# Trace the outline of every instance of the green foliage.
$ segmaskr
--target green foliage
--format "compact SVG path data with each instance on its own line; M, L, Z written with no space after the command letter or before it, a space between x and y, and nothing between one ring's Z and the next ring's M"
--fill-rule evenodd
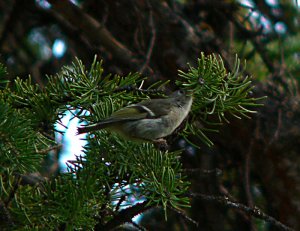
M21 186L18 175L36 172L47 152L43 151L57 145L54 136L54 123L60 120L68 110L76 110L75 116L87 123L99 121L125 105L148 98L154 91L129 90L137 89L144 79L140 75L131 73L124 77L104 74L102 63L95 59L88 71L78 58L71 66L65 67L55 76L48 76L48 82L44 89L32 83L30 76L27 80L16 79L11 88L7 87L0 92L0 144L1 184L0 207L3 206L4 215L10 214L7 225L15 224L19 229L31 229L50 230L62 228L91 230L97 224L112 221L118 212L124 196L128 197L133 196L138 199L147 200L147 206L161 205L166 212L167 206L179 209L189 206L189 200L186 196L189 188L189 183L183 173L180 161L180 152L161 152L149 143L136 143L122 139L115 134L111 134L105 131L98 131L87 136L88 143L84 148L85 157L78 157L77 161L70 162L69 171L39 184ZM176 84L194 95L194 102L189 120L182 135L196 134L208 144L212 144L204 133L205 129L198 130L197 123L199 119L207 124L213 122L208 115L216 115L220 122L229 120L225 117L226 112L239 118L253 112L245 107L257 106L256 99L248 97L251 89L249 78L239 74L239 62L238 58L231 74L226 72L221 58L200 55L197 68L191 67L187 73L179 71L180 77ZM158 88L162 83L151 86ZM126 186L132 190L126 191Z
M43 156L37 152L46 147L47 139L32 129L32 125L30 120L29 120L17 110L11 108L9 104L0 100L0 135L1 143L0 141L1 164L1 173L4 167L5 168L18 171L20 173L25 173L35 171L37 171L40 162Z
M239 70L240 64L240 60L236 57L235 63L232 72L227 72L224 66L222 59L213 55L206 56L201 52L201 56L198 60L198 64L197 68L190 66L187 72L179 71L179 76L183 78L176 82L178 86L185 89L193 94L194 100L191 112L192 118L185 131L185 136L191 133L198 136L203 142L210 146L213 144L205 134L205 131L210 131L208 129L199 124L199 119L205 124L211 124L218 125L214 121L216 115L220 124L224 121L230 123L225 114L230 115L239 119L242 117L251 118L246 114L255 113L255 111L247 109L247 107L261 106L256 102L260 99L256 98L250 97L252 88L250 79L247 75L245 78ZM210 130L214 131L218 130Z
M110 74L103 76L102 62L97 62L96 57L90 69L91 70L86 70L80 60L76 59L76 62L72 64L72 66L64 66L61 73L56 76L52 76L48 77L49 84L46 87L46 91L50 93L51 99L59 104L64 103L72 105L70 106L78 107L78 103L84 107L89 107L92 102L97 103L105 96L110 96L115 98L128 99L128 94L124 94L124 92L114 93L115 89L138 84L143 80L137 73L132 74L130 73L124 77L117 75L111 76Z
M53 227L57 227L66 226L67 229L81 228L90 230L95 224L95 220L94 218L97 214L98 210L102 204L103 192L100 187L96 188L96 184L90 181L95 178L85 179L75 179L71 174L64 174L51 181L44 184L42 188L23 187L19 192L14 208L12 209L12 213L16 215L25 227L37 227L41 229L53 230Z
M130 185L135 185L138 189L135 196L138 198L141 197L148 200L150 205L162 205L166 209L167 204L179 209L180 207L189 205L189 200L184 195L188 189L189 182L185 181L181 171L181 165L179 161L180 152L172 152L164 153L154 148L153 144L145 143L136 143L125 140L117 136L108 133L104 131L99 131L95 133L95 137L89 138L88 146L85 147L87 160L86 164L91 163L97 163L97 174L102 175L109 173L109 180L101 184L106 185L110 185L110 188L114 188L110 196L116 201L120 200L119 191ZM114 178L118 175L118 181Z

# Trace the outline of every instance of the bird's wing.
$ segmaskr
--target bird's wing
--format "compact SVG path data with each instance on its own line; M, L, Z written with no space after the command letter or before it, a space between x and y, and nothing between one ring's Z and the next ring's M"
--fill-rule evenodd
M172 108L172 103L171 105L170 100L164 99L153 99L151 100L146 100L139 103L130 105L112 113L110 117L106 119L101 121L101 123L105 124L118 122L123 121L137 120L146 118L148 119L153 118L157 118L168 114Z
M141 105L135 104L133 104L119 110L113 113L112 114L108 119L108 120L113 121L117 121L136 120L146 118L150 118L156 116L146 107Z
M172 108L172 101L169 100L171 99L153 99L149 100L146 100L139 103L137 105L145 107L152 112L153 116L151 117L160 117L168 114Z

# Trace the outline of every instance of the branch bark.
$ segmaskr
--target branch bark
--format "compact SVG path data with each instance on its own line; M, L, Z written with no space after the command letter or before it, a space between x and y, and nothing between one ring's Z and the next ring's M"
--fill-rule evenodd
M267 222L269 222L277 227L281 230L286 231L295 231L295 230L285 225L279 221L263 212L258 208L254 206L255 207L249 207L243 204L233 201L229 200L227 197L221 196L216 196L206 195L199 193L191 193L190 196L202 199L206 201L209 201L218 203L234 209L241 210L245 212L250 215L263 220Z
M148 201L144 201L126 209L121 210L115 217L104 225L103 225L99 223L95 226L95 230L98 231L112 230L123 224L127 222L131 222L133 217L144 212L149 209L153 207L146 204L148 204Z
M90 43L97 46L101 46L105 47L108 51L114 54L116 58L125 63L128 63L129 60L134 60L134 56L132 52L124 45L113 36L108 29L95 19L89 15L85 13L78 7L71 2L67 0L47 0L52 6L54 11L61 15L65 20L75 27L77 27L80 32L81 30Z

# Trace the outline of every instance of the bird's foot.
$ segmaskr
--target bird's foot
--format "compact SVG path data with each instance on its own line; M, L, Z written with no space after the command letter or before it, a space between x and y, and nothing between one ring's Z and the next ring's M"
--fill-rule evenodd
M154 140L153 143L156 148L163 152L167 152L165 151L169 150L169 145L168 145L166 140L162 138L161 138Z

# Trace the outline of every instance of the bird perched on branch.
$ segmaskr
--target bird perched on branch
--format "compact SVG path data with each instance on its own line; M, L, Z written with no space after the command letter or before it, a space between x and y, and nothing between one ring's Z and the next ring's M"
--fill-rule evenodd
M189 113L192 103L192 96L187 94L181 90L177 90L171 94L168 98L144 100L136 104L132 104L121 109L115 112L109 117L96 124L78 128L78 134L80 134L104 129L116 132L127 138L132 140L153 141L167 136L173 133L175 129L179 126Z

